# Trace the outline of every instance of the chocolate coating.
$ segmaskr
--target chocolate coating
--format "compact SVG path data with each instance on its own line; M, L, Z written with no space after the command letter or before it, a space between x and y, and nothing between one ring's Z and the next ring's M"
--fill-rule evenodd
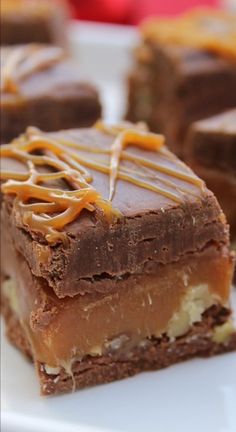
M218 204L211 192L187 181L180 180L175 177L170 177L176 187L185 187L187 193L183 194L180 203L173 202L170 198L128 182L118 179L114 196L112 202L112 206L120 211L122 215L117 222L110 224L100 212L91 213L87 211L82 212L76 220L66 227L67 244L48 245L43 237L22 226L17 226L12 209L12 200L5 196L2 210L4 223L8 220L9 225L17 250L21 252L28 262L33 273L38 276L44 277L53 288L58 296L74 295L79 292L89 291L95 289L90 282L97 278L107 278L145 271L154 272L158 265L177 260L185 253L203 249L208 243L215 242L221 244L228 244L228 229L224 222L224 217ZM109 156L88 152L92 148L109 148L114 138L105 133L94 128L90 129L65 131L47 135L50 137L64 139L87 146L88 151L76 150L81 154L89 156L98 160ZM147 151L130 146L126 151L131 155L138 156L193 176L195 175L181 162L168 151L166 153ZM93 185L105 199L109 197L109 178L106 174L90 169L93 179ZM132 162L121 160L121 167L133 167ZM162 173L157 174L163 179L167 179L167 175ZM162 184L161 180L154 180Z

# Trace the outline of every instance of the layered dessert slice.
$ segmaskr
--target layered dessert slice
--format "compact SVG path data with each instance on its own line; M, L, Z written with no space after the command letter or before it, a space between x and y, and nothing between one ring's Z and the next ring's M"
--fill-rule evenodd
M46 133L32 127L10 144L1 146L2 184L2 250L3 310L9 339L33 360L38 372L42 395L54 394L127 377L142 371L161 368L195 356L208 356L236 349L236 334L233 326L229 301L234 257L229 250L229 234L224 215L214 196L197 176L165 147L163 136L150 133L143 124L126 123L112 126L99 122L93 128Z
M135 63L128 80L129 96L127 118L133 121L145 120L153 131L164 133L171 149L182 158L183 143L189 126L192 122L218 113L222 111L236 106L236 16L219 11L200 10L191 12L178 18L166 20L150 19L141 26L141 42L135 53Z
M97 90L81 73L79 65L68 57L62 48L39 44L30 44L18 46L1 48L1 100L0 104L1 120L1 142L5 143L22 133L28 125L39 127L46 131L50 131L76 127L82 127L91 126L101 115L101 107Z
M68 13L65 1L61 0L1 0L1 45L11 45L29 43L44 43L60 45L64 45L66 42L66 28Z
M215 193L226 215L228 222L230 225L232 241L236 241L236 108L212 117L194 123L188 133L185 145L186 150L185 157L187 161L194 169L205 181L210 189Z

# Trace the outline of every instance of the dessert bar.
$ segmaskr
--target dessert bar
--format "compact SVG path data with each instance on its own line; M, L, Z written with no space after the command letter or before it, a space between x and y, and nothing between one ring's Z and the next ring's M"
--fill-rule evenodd
M1 0L1 45L11 45L29 43L44 43L60 45L66 45L66 30L68 13L65 1L61 0Z
M195 121L221 112L236 106L236 16L222 11L204 10L196 10L174 19L150 19L141 25L141 42L135 53L135 64L128 79L129 96L127 118L132 121L145 120L153 131L164 133L170 149L183 158L183 145L189 125Z
M224 215L215 197L192 171L166 148L163 136L150 133L144 124L122 123L114 126L98 122L92 128L45 133L35 128L28 128L26 132L10 144L1 146L2 210L2 245L5 251L2 257L3 309L8 337L19 349L33 359L38 373L42 395L57 394L130 376L142 371L161 368L195 356L208 356L233 350L236 346L236 334L233 326L229 301L235 256L229 250L229 234Z
M226 215L228 223L230 224L231 236L233 242L236 237L236 108L218 115L194 123L188 133L185 145L186 150L185 159L193 168L198 173L200 177L204 179L208 186L216 195Z
M81 73L79 65L68 57L62 48L38 44L29 44L1 49L1 142L5 143L21 134L29 125L39 127L43 130L50 131L78 127L91 126L101 115L101 107L97 90Z

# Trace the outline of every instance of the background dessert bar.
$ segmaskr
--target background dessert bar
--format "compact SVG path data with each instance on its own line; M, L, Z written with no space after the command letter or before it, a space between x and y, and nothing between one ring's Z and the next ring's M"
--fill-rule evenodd
M67 25L68 13L65 1L61 0L1 0L1 45L10 45L30 43L45 43L59 45L65 45L67 37L66 35Z
M92 84L88 83L86 78L81 75L79 65L68 57L62 48L38 44L30 44L20 46L1 49L1 123L1 142L7 142L23 132L27 126L36 126L48 131L77 127L90 126L101 116L101 107L97 90Z
M205 180L209 188L215 193L221 204L226 214L227 220L230 225L232 242L236 237L236 109L211 117L197 122L193 124L188 133L185 145L186 153L185 158L199 176Z
M205 118L236 106L236 16L222 11L204 10L190 12L176 19L150 19L141 26L141 42L134 54L134 65L129 77L128 84L129 93L127 118L133 121L145 120L153 131L164 133L172 150L182 158L185 137L189 126L194 121Z

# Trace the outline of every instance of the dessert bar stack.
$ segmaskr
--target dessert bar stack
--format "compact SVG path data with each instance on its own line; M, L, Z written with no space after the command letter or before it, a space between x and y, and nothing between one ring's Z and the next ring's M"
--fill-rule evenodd
M2 310L9 340L34 362L42 395L59 394L128 377L143 371L160 369L193 357L207 357L236 349L236 331L233 324L230 297L235 257L229 246L229 221L235 234L235 161L236 89L236 18L221 12L196 11L174 20L150 20L141 27L142 41L135 54L136 63L129 79L129 104L127 117L134 122L123 122L111 125L101 121L101 106L98 91L80 72L80 68L62 47L66 40L65 29L67 12L63 1L3 0L1 19L2 31L1 52L1 212L1 280ZM221 115L198 121L227 109L231 110ZM227 219L213 193L217 194L226 214ZM187 166L168 149L187 161ZM150 132L144 120L154 132Z
M46 133L32 127L10 144L1 146L2 210L2 243L5 252L2 258L3 310L9 339L21 350L33 359L38 373L42 394L47 395L65 392L130 376L142 371L162 368L194 356L208 356L236 349L236 335L232 322L229 300L234 261L229 248L229 232L223 212L213 194L193 172L166 148L163 136L150 133L143 124L123 123L111 126L98 121L93 128Z

